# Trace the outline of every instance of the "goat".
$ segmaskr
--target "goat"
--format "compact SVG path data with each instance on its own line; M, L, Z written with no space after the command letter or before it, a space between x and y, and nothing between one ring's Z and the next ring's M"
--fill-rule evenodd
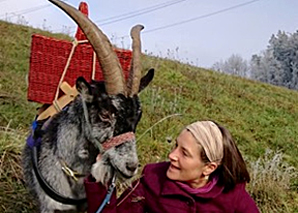
M136 25L131 31L133 55L131 69L127 84L124 79L120 64L109 40L97 26L75 8L59 0L49 0L54 4L66 12L78 25L82 29L97 55L103 71L104 82L97 82L93 81L89 84L83 77L79 77L75 83L79 94L64 110L58 113L48 120L41 137L41 142L33 148L27 143L24 148L22 155L24 178L29 189L37 199L40 212L46 213L58 211L78 211L79 206L71 205L77 201L85 201L85 192L83 182L84 177L91 172L96 179L104 184L108 183L114 175L121 180L128 180L137 173L138 163L134 133L142 114L140 102L137 94L142 90L152 81L154 74L153 68L141 79L141 57L140 32L144 26ZM46 193L39 179L42 177L53 190L72 202L63 203ZM122 143L109 145L109 141L121 137ZM96 156L101 153L101 159L92 170L92 166L96 161Z

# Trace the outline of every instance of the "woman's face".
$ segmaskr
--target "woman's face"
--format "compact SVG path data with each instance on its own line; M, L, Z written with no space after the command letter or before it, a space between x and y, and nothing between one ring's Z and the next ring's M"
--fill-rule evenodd
M178 181L185 182L190 185L195 187L199 187L202 183L207 181L203 179L207 170L208 165L202 161L201 156L200 158L201 147L196 141L192 134L187 130L183 130L180 134L176 140L176 146L169 155L169 157L171 164L167 171L167 177L172 180L176 180Z

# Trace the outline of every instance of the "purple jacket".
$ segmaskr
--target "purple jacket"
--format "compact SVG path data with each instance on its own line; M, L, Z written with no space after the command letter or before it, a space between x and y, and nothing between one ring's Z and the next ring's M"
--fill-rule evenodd
M128 188L116 201L116 193L113 194L110 204L104 208L103 213L188 213L194 213L198 212L207 213L259 213L259 212L253 200L245 190L245 184L239 184L232 190L227 193L223 193L223 187L215 185L211 191L203 195L191 195L183 190L173 181L166 177L166 172L169 166L169 162L162 162L164 163L150 164L145 166L142 177L133 183L132 187ZM95 213L105 196L107 191L106 187L101 184L93 182L91 177L88 177L85 181L85 185L88 203L88 213Z

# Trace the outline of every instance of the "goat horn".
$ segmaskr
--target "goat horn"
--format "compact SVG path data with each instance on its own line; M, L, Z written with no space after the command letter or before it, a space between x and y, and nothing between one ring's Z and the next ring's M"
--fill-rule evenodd
M126 93L126 89L124 77L120 63L116 54L113 49L111 44L106 35L87 17L75 8L59 0L48 0L57 6L69 15L78 25L82 30L86 36L88 40L92 46L102 67L103 75L105 82L105 87L108 94L113 95L121 93L125 95Z
M140 31L144 29L144 26L140 25L137 25L132 28L130 33L132 38L132 44L133 56L132 61L131 68L127 84L128 93L129 95L133 95L138 93L140 84L141 76L141 71L142 67L141 62L141 48Z

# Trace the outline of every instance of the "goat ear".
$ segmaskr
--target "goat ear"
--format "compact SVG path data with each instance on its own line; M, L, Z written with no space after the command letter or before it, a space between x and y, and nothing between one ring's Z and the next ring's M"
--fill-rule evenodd
M139 91L140 92L148 86L148 85L152 80L154 76L154 69L150 69L145 76L143 76L140 82Z
M76 81L76 88L78 91L83 97L86 102L92 102L92 97L93 97L92 95L91 88L88 82L82 77L78 77L78 79Z

